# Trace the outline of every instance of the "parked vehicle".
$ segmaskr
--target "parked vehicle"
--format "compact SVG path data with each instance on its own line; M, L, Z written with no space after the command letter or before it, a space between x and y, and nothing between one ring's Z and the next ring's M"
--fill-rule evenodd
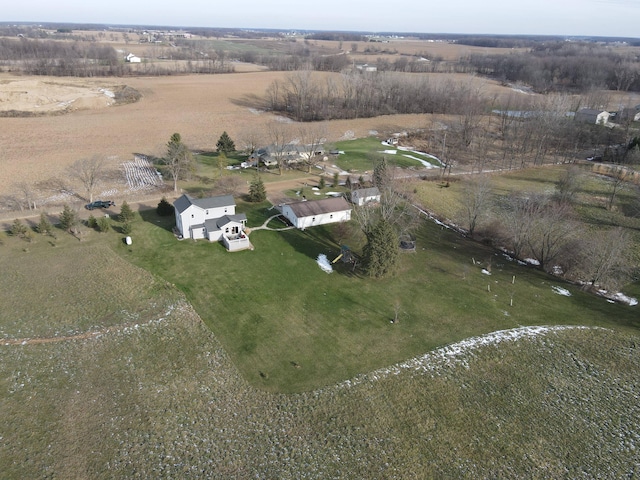
M96 208L107 208L112 207L116 205L113 201L109 200L107 201L97 200L93 202L86 205L85 204L85 209L92 210Z

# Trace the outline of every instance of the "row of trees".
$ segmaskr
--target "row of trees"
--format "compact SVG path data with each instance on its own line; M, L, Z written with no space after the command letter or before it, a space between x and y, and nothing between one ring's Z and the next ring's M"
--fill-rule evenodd
M471 55L461 63L473 66L479 74L491 76L508 82L528 84L539 92L570 89L584 92L593 89L608 89L622 91L640 91L640 59L635 55L614 53L610 48L593 43L553 42L551 43L538 43L530 51L503 55Z
M628 281L633 270L631 237L623 228L603 229L586 229L578 219L573 206L581 186L581 172L575 167L567 170L557 183L555 192L546 194L521 192L513 193L506 197L494 197L492 184L489 176L479 176L466 182L463 191L463 214L469 235L474 236L482 223L482 237L504 248L514 257L520 260L532 258L546 271L556 274L561 273L569 279L602 288L615 290ZM609 205L611 209L619 185L616 180L612 179Z

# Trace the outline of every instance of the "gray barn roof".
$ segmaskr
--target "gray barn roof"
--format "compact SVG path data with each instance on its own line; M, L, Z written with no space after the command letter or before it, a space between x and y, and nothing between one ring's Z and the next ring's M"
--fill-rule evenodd
M298 218L336 212L351 210L351 208L343 197L336 197L334 198L330 198L319 200L299 202L288 205L296 216Z

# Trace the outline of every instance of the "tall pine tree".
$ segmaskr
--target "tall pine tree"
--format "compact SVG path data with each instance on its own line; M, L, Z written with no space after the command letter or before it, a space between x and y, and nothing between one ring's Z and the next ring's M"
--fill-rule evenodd
M258 203L264 201L266 198L266 190L263 182L259 175L255 174L249 188L249 201L251 202Z
M218 153L228 154L232 153L236 150L234 141L230 137L225 130L220 137L216 145L216 149Z
M366 232L367 242L363 250L364 261L366 273L372 277L381 277L393 271L396 265L399 254L398 246L399 242L397 234L391 225L383 219L381 219Z

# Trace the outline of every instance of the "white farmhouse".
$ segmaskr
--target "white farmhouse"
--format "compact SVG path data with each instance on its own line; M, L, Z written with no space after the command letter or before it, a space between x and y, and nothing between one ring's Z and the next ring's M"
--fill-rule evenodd
M320 200L306 201L283 205L282 208L282 213L295 227L303 230L308 227L338 222L347 221L351 220L351 207L343 197L335 197Z
M376 187L372 187L370 188L358 189L351 192L351 202L356 205L361 206L371 202L380 202L381 196L379 189Z
M176 227L179 233L183 238L200 239L206 239L212 242L221 240L228 250L233 251L251 247L245 228L247 219L245 214L235 214L236 205L232 195L218 196L200 199L196 199L185 194L178 198L174 203L176 219Z
M142 58L138 57L132 53L130 53L125 57L125 61L131 63L141 63L141 59Z

